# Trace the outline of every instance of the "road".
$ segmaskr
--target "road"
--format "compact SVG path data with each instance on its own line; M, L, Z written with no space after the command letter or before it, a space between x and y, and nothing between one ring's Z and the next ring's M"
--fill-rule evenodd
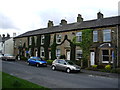
M118 88L118 80L117 78L113 78L100 76L96 76L83 73L73 73L69 74L65 72L59 71L52 71L50 67L49 66L47 67L41 67L29 66L24 62L16 61L18 62L11 61L13 62L6 61L2 61L2 68L3 72L5 72L18 77L40 85L50 88Z

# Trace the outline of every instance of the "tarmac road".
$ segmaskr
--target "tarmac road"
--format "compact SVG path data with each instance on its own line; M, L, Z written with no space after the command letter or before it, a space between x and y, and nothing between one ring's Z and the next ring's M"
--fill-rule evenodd
M52 71L50 67L48 66L49 67L44 67L28 66L25 62L17 61L18 62L10 61L12 62L8 61L2 61L2 71L10 74L20 78L25 79L29 81L46 87L51 88L118 88L118 78L114 78L99 76L92 75L84 73L71 73L69 74L65 72L59 71Z

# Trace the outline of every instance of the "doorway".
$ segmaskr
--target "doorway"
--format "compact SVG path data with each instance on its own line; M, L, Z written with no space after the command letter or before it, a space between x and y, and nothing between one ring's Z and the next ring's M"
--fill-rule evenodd
M95 65L95 52L91 52L90 55L90 65Z
M69 60L70 60L70 51L66 51L66 57L67 55L66 59Z

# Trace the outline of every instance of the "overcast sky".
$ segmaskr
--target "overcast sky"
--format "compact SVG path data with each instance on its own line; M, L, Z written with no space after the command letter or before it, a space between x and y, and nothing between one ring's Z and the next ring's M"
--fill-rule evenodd
M69 22L67 23L72 23L77 21L76 19L78 14L81 14L84 19L84 21L89 20L96 19L97 17L97 12L101 11L104 15L104 17L118 16L118 4L119 0L0 0L0 34L5 34L9 33L12 37L13 32L15 32L18 34L16 35L21 34L27 31L43 28L47 27L48 20L52 20L54 23L54 25L59 25L61 19L65 19Z

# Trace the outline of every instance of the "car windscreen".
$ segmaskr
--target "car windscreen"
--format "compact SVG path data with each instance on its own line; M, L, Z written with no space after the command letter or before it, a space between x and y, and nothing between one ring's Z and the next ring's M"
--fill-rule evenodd
M8 54L4 54L4 56L13 56L9 54Z
M37 57L33 58L33 59L41 61L43 61L43 59L38 57Z
M68 64L71 65L76 65L71 61L67 61Z

